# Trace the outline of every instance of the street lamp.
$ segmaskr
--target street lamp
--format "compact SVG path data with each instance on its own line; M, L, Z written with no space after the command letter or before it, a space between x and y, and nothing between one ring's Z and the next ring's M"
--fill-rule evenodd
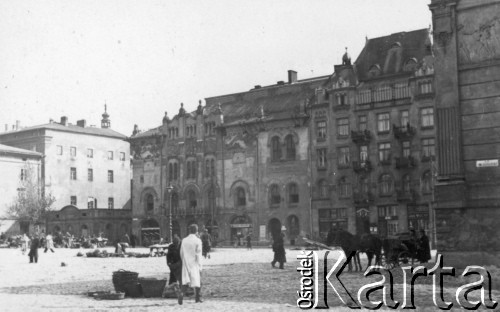
M173 187L170 185L166 187L166 189L169 195L169 233L170 243L174 242L173 241L172 230L172 193Z

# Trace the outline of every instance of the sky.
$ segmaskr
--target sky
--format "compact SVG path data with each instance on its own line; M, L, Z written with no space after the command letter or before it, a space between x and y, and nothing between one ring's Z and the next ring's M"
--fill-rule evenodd
M431 23L431 14L428 8L429 0L239 0L38 0L0 0L0 132L5 131L5 123L11 128L18 119L22 127L48 123L50 118L59 121L61 116L67 116L70 124L85 118L88 125L99 125L106 102L113 129L130 137L135 123L142 131L159 126L165 112L171 117L178 113L181 101L188 111L193 111L204 98L250 90L254 85L269 85L287 79L287 70L292 69L298 72L298 78L302 79L331 74L335 64L339 64L346 47L354 62L364 45L366 38L375 38L397 32L428 28Z

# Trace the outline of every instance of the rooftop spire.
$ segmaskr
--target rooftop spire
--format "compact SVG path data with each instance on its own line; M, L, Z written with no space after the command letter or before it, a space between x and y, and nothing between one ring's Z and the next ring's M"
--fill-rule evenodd
M102 115L103 119L101 121L101 128L110 128L110 118L109 120L110 115L107 112L107 105L105 101L104 109L105 107L105 111Z

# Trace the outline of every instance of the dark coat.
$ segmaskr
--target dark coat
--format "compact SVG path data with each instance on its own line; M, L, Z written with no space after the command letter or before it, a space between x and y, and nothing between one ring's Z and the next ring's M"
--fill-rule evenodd
M278 236L274 239L273 248L274 256L274 260L272 260L276 262L285 263L286 261L286 255L284 247L284 241L282 236Z
M169 266L170 272L169 284L172 284L178 281L182 285L181 280L182 282L182 262L180 254L180 244L173 244L173 243L169 245L168 250L166 257L167 265Z
M34 237L31 241L29 256L38 256L38 249L41 247L39 238Z
M431 255L429 241L428 237L424 234L417 242L418 246L417 253L418 260L421 262L426 262L430 260L431 259Z

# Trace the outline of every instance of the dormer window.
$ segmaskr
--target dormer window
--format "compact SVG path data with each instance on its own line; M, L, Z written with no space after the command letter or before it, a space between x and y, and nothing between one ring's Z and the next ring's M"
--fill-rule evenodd
M410 58L412 59L407 60L404 66L403 70L406 72L412 72L416 71L417 67L417 60L414 58Z
M379 65L377 64L375 64L371 66L369 70L369 77L376 77L380 75L381 71L381 69Z

